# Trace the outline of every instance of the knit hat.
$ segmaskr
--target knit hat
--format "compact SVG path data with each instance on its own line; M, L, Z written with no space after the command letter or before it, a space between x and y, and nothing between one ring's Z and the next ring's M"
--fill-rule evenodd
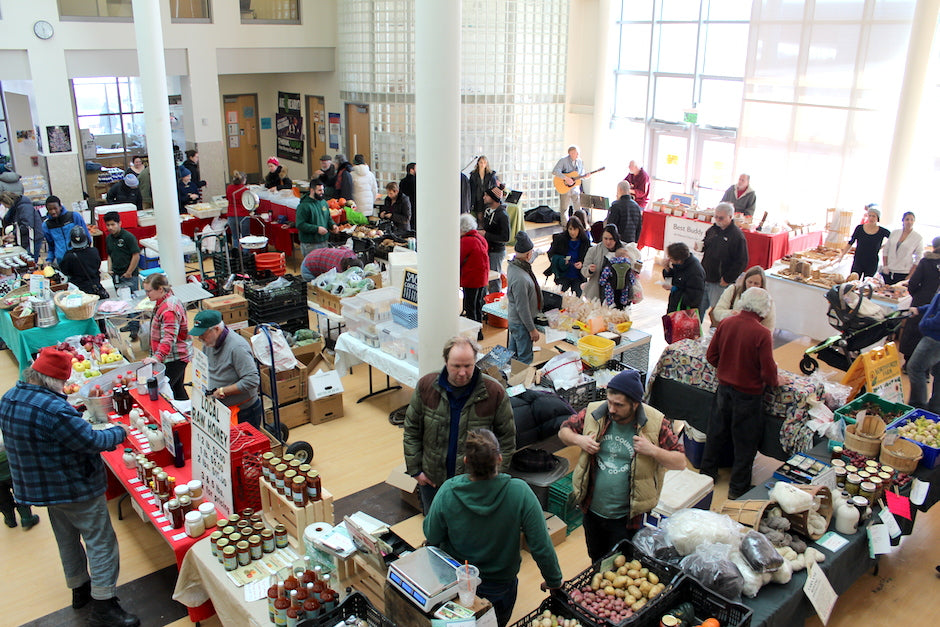
M134 173L129 173L125 175L123 180L126 185L131 188L135 188L139 186L139 181L137 177Z
M610 380L607 386L608 390L612 390L624 394L629 398L637 402L642 402L644 391L640 373L635 370L626 370L619 373Z
M267 164L278 166L280 165L279 160L275 157L272 156L267 160Z
M189 335L199 337L208 330L216 326L222 322L222 318L221 313L215 310L201 310L194 318L194 326L189 330Z
M70 376L72 371L71 354L67 352L58 350L53 347L45 347L40 352L36 359L31 366L34 371L59 380L67 380Z
M179 171L179 178L181 179L191 175L192 174L190 170L182 166L180 166Z
M516 234L514 250L519 253L526 253L530 251L535 247L531 239L525 231L520 231Z

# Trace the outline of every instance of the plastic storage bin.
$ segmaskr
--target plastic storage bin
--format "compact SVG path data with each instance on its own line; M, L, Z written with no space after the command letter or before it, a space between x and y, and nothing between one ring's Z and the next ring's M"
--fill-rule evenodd
M582 360L591 367L598 367L611 360L615 343L611 340L594 335L589 335L581 338L578 342L578 347Z
M933 422L940 422L940 416L927 411L919 409L914 409L906 415L896 420L889 425L887 429L895 429L911 422L919 418L925 418ZM934 448L906 437L902 438L915 443L923 450L923 457L919 465L932 470L937 464L940 448Z
M132 203L121 203L117 204L98 206L95 209L96 224L103 233L107 233L104 217L105 214L114 211L120 213L121 224L122 228L134 227L138 226L137 206Z
M658 504L647 518L647 522L658 526L660 521L672 515L677 511L687 508L709 509L712 501L714 485L713 479L709 476L700 474L688 469L681 470L670 470L666 472Z
M405 328L393 321L389 321L376 325L381 350L389 354L398 359L404 360L409 350L406 346L405 335L408 329Z
M400 293L397 288L391 287L368 291L362 292L357 297L363 300L363 315L372 319L377 322L383 322L391 319L391 304L400 300Z
M914 408L906 404L890 402L877 395L870 393L865 393L847 404L839 408L835 412L836 415L845 419L846 424L853 424L856 422L855 417L856 413L867 403L872 403L876 405L883 411L900 413L899 418L912 411Z

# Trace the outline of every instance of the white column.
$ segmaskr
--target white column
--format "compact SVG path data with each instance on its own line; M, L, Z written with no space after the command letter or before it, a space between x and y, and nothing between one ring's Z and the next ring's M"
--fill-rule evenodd
M163 38L163 19L161 13L162 2L153 2L149 0L132 0L145 121L158 242L160 250L160 266L165 272L172 286L185 282L185 272L180 241L181 232L178 209L177 186L172 147Z
M460 157L460 69L461 1L415 0L416 145L418 170L417 205L421 208L417 234L418 249L419 331L419 371L424 374L441 369L441 350L445 341L457 333L459 259Z
M616 27L612 0L598 0L595 37L590 47L596 52L595 62L597 69L592 120L593 124L590 157L584 156L589 171L609 163L620 155L610 154L614 146L606 139L609 135L614 98L614 60L618 58L615 48L620 38L610 36L612 29ZM590 189L591 194L616 198L615 185L626 174L614 169L609 169L592 177ZM589 219L593 219L590 210L588 212ZM623 146L617 146L616 150L622 150Z
M910 195L917 186L911 186L908 177L920 110L930 61L934 35L940 10L940 0L918 0L915 9L908 49L904 76L901 87L894 135L886 172L886 181L884 189L882 224L897 224L904 208L917 206L914 198Z

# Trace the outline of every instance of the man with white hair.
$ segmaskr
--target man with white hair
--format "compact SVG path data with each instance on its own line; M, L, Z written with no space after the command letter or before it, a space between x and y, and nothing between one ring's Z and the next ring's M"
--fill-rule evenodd
M705 272L705 291L701 306L700 314L704 316L705 311L711 306L717 304L727 286L734 283L747 266L749 258L746 239L741 231L733 222L734 207L731 203L721 202L715 208L714 224L704 233L702 265Z
M645 209L647 205L650 191L650 178L643 168L632 159L628 165L629 174L623 179L631 184L635 201L641 208Z
M633 191L630 183L624 179L617 183L617 192L618 200L611 204L605 224L616 224L623 243L635 243L639 241L642 223L642 210L633 197Z
M719 458L729 444L733 444L734 456L729 487L729 500L738 498L750 489L752 465L763 433L762 397L766 388L779 385L777 367L774 359L772 333L760 322L771 310L771 296L765 289L753 287L746 290L741 297L741 313L725 319L720 323L708 348L706 358L717 370L719 384L708 425L706 445L700 472L717 479Z
M727 189L722 198L722 202L728 202L733 204L735 213L741 213L747 216L753 216L756 209L756 193L750 185L750 178L748 174L740 174L737 184L732 185Z
M579 148L575 145L570 145L567 151L567 156L560 159L556 164L552 172L553 175L562 179L565 185L570 186L570 191L560 194L560 207L561 223L565 222L569 211L572 212L580 208L581 181L591 176L586 174L583 162L579 156ZM576 174L576 178L571 176Z

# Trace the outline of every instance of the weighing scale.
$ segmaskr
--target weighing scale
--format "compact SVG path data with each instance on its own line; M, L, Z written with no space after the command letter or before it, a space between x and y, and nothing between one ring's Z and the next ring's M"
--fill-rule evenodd
M413 551L388 565L387 581L426 613L434 607L457 596L456 583L456 569L463 567L459 562L436 547L426 546Z

